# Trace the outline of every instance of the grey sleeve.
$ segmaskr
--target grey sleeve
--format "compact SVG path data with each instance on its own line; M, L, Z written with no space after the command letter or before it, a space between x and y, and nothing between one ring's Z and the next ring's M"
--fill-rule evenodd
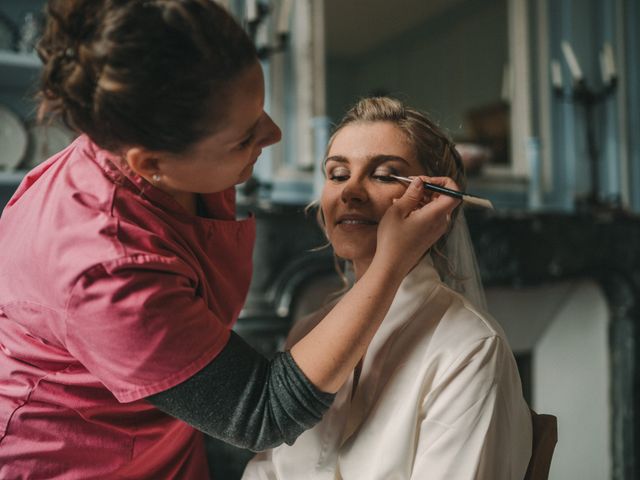
M184 421L206 434L242 448L259 451L274 447L282 443L292 444L301 433L315 425L329 408L335 396L318 390L306 377L288 352L279 353L270 361L256 351L233 331L228 343L218 356L203 369L182 383L167 390L147 397L152 404L161 410Z

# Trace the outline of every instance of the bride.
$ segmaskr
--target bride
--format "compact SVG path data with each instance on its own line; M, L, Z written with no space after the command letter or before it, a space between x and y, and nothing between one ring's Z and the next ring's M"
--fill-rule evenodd
M449 231L405 278L384 321L348 382L341 387L332 406L318 425L301 435L293 445L286 445L258 454L248 465L242 479L342 479L346 480L433 479L522 480L531 455L532 436L530 411L522 395L521 383L514 358L500 325L486 313L483 294L461 207L452 216ZM377 248L377 223L391 203L403 194L405 187L387 175L450 177L463 189L465 177L459 155L442 131L428 117L388 97L362 99L348 112L331 139L324 165L326 178L320 202L319 219L337 257L346 261L356 282L367 269ZM293 344L320 320L326 307L295 324L288 341Z

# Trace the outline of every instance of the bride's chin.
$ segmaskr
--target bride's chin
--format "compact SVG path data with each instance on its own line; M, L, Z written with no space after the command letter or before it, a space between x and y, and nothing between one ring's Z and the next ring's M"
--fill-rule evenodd
M360 246L354 245L350 245L348 246L342 246L342 248L336 248L334 245L334 251L337 257L344 260L348 261L352 263L363 261L370 262L375 254L375 248L372 252L371 249L364 249Z

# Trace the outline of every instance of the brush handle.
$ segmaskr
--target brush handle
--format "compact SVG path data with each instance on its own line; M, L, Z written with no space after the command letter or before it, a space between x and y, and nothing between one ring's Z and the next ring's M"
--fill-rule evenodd
M468 196L468 194L436 185L426 182L422 182L425 189L463 200L464 196Z
M494 208L492 204L489 200L473 195L443 187L423 181L423 185L424 189L446 195L482 207L490 209ZM411 183L412 179L411 178L394 175L388 175L388 177L406 183Z
M464 196L469 195L462 192L443 187L427 182L422 182L425 189L457 198L462 200ZM403 182L409 183L413 182L411 178L394 175L389 175L390 177Z

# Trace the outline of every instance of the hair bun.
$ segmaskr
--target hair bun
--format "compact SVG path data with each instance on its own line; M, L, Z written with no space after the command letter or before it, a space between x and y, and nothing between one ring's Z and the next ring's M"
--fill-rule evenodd
M75 49L72 47L68 47L64 50L63 55L64 57L68 59L75 59L77 58Z
M41 80L39 117L59 114L72 129L86 134L99 146L114 151L125 145L140 145L150 149L177 152L183 151L218 126L226 113L225 96L231 80L247 66L258 60L255 48L249 36L228 12L212 0L49 0L47 7L47 23L37 50L43 61Z

